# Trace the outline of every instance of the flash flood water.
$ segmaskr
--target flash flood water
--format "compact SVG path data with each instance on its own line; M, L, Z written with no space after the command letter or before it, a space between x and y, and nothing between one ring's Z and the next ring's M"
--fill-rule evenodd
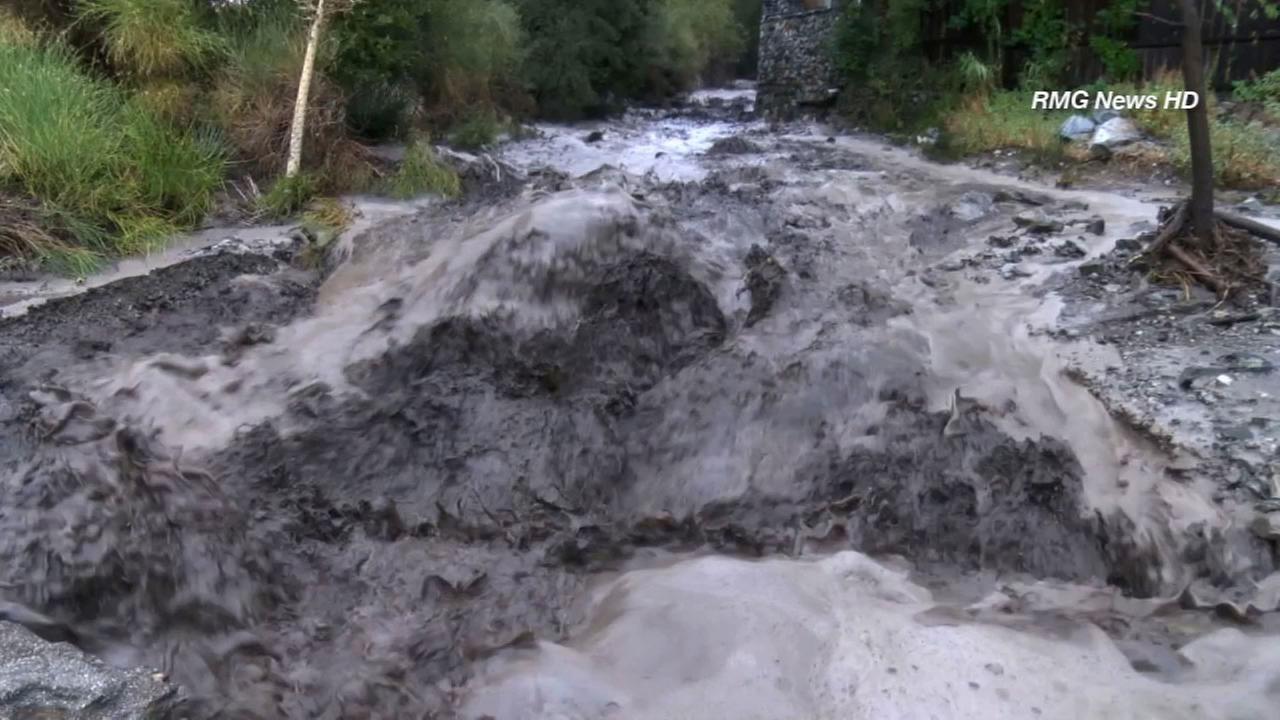
M1185 588L1204 579L1273 608L1280 595L1271 552L1186 466L1187 459L1129 429L1069 377L1071 363L1114 363L1106 348L1051 338L1061 303L1042 281L1080 262L1028 262L1022 272L983 281L935 270L1005 230L1027 203L1069 219L1083 207L1107 220L1089 255L1104 253L1157 206L1124 195L1056 190L959 166L939 166L870 139L829 138L816 127L771 128L751 117L745 90L700 96L683 112L638 111L593 127L552 127L500 150L493 191L454 203L426 203L348 236L320 273L289 265L289 248L202 253L167 268L36 306L1 326L0 615L122 666L158 668L183 689L185 718L744 719L1264 719L1280 708L1280 626L1232 623L1185 600Z

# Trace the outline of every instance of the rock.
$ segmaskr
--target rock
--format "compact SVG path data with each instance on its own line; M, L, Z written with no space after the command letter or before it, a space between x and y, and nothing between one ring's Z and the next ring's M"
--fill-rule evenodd
M1054 248L1054 254L1059 257L1074 259L1085 257L1087 255L1087 251L1074 241L1066 240Z
M1106 270L1106 264L1100 260L1095 260L1080 265L1078 269L1081 275L1088 277L1097 276L1103 274Z
M1256 517L1250 525L1250 529L1254 534L1263 539L1275 541L1280 540L1280 513L1273 512L1260 515Z
M1095 217L1090 219L1085 229L1092 234L1097 236L1101 236L1105 234L1105 220L1100 217Z
M1102 157L1109 157L1115 149L1142 139L1141 133L1133 122L1124 117L1115 117L1101 124L1095 131L1090 141L1091 152Z
M988 238L988 244L994 247L1004 249L1012 247L1016 243L1016 238L1011 236L1001 236L993 235Z
M1115 245L1116 249L1125 252L1136 252L1142 249L1143 243L1135 238L1122 238L1117 240Z
M1114 110L1106 109L1094 111L1092 118L1094 123L1099 125L1104 124L1110 120L1122 117L1120 113Z
M1061 232L1065 227L1062 223L1047 216L1043 211L1037 210L1019 212L1013 219L1015 225L1024 228L1033 233L1044 234Z
M752 154L761 152L761 148L750 141L740 137L735 136L717 140L707 151L707 155Z
M980 192L971 191L963 194L948 206L948 213L953 217L964 222L970 222L987 216L992 210L995 202L992 195Z
M1001 267L999 272L1002 278L1006 280L1012 280L1022 278L1030 277L1030 274L1015 264L1009 263Z
M745 289L750 293L751 307L745 324L750 327L764 317L775 303L780 294L786 272L776 260L758 245L753 245L749 251L745 260L748 270Z
M598 131L593 131L586 136L585 141L587 143L598 143L604 139L604 132L597 130Z
M1092 134L1096 128L1096 123L1088 117L1077 115L1072 115L1063 123L1060 129L1060 136L1065 139L1070 140L1082 139Z
M20 625L0 621L0 718L75 718L79 720L159 720L178 717L181 701L178 689L164 681L163 676L142 670L123 671L117 670L65 643L49 643Z

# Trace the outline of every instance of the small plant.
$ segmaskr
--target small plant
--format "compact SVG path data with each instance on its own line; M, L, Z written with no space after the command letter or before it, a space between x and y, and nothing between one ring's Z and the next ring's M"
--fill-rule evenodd
M1260 77L1235 83L1234 88L1234 95L1235 99L1246 102L1254 102L1262 104L1269 115L1280 121L1280 67Z
M455 126L448 136L451 144L456 147L465 150L479 150L492 146L504 129L504 124L498 118L495 112L490 111L474 113Z
M304 172L291 177L283 177L276 181L269 191L261 196L258 201L259 210L268 217L285 218L297 216L313 198L317 191L317 183L314 177Z
M448 197L457 196L461 191L461 183L457 174L440 160L429 143L418 139L410 145L400 166L389 182L388 193L399 199L407 199L429 193L435 193Z

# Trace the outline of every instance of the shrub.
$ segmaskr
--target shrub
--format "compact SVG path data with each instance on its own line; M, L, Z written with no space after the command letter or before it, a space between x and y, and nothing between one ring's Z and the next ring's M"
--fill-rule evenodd
M301 173L293 177L282 177L275 182L267 193L263 194L258 200L259 210L265 215L276 218L286 218L295 216L304 209L317 193L318 183L314 177L305 173Z
M278 177L285 168L298 79L305 50L302 28L293 16L271 16L234 34L228 61L216 78L212 94L213 116L246 169L262 177ZM337 192L358 189L367 183L371 170L362 147L347 136L344 98L337 86L318 70L309 95L310 106L306 128L304 166L322 190Z
M170 77L180 75L192 69L205 67L224 50L224 43L219 36L201 26L193 3L188 0L81 0L78 8L81 19L100 26L109 58L119 71L135 78Z
M439 159L429 143L419 139L410 145L400 166L395 174L390 180L387 190L391 196L401 199L407 199L429 193L435 193L450 197L458 195L461 191L461 183L456 173Z
M91 256L137 250L176 225L196 223L208 208L224 173L224 158L214 141L172 128L138 104L130 103L122 92L110 84L83 74L74 56L62 45L16 45L0 43L0 182L31 198L56 235L65 236Z
M690 89L700 80L703 74L717 62L733 62L744 47L743 32L736 19L732 0L659 0L652 17L653 26L650 31L654 46L648 60L661 74L660 86L648 88L651 93L659 95Z
M426 37L427 73L420 80L429 107L435 115L456 120L468 108L481 110L495 106L495 93L514 76L523 57L524 33L516 7L503 0L430 0Z
M1253 190L1280 187L1280 142L1273 137L1268 137L1261 128L1227 121L1214 122L1210 128L1215 179L1225 187ZM1189 137L1185 131L1175 136L1173 160L1182 169L1189 172L1191 164Z
M473 113L454 127L449 134L449 143L461 149L468 150L479 150L494 144L504 129L504 124L493 111L481 111Z
M1260 77L1234 83L1234 97L1238 100L1248 102L1256 102L1262 104L1269 114L1280 122L1280 67Z

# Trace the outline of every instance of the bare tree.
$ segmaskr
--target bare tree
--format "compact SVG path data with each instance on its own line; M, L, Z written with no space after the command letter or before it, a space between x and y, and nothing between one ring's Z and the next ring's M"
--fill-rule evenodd
M290 138L286 172L286 177L294 177L300 172L310 90L315 71L316 58L323 35L324 25L333 14L350 9L360 0L298 0L299 4L311 15L311 24L303 64L300 75L294 112L290 128Z

